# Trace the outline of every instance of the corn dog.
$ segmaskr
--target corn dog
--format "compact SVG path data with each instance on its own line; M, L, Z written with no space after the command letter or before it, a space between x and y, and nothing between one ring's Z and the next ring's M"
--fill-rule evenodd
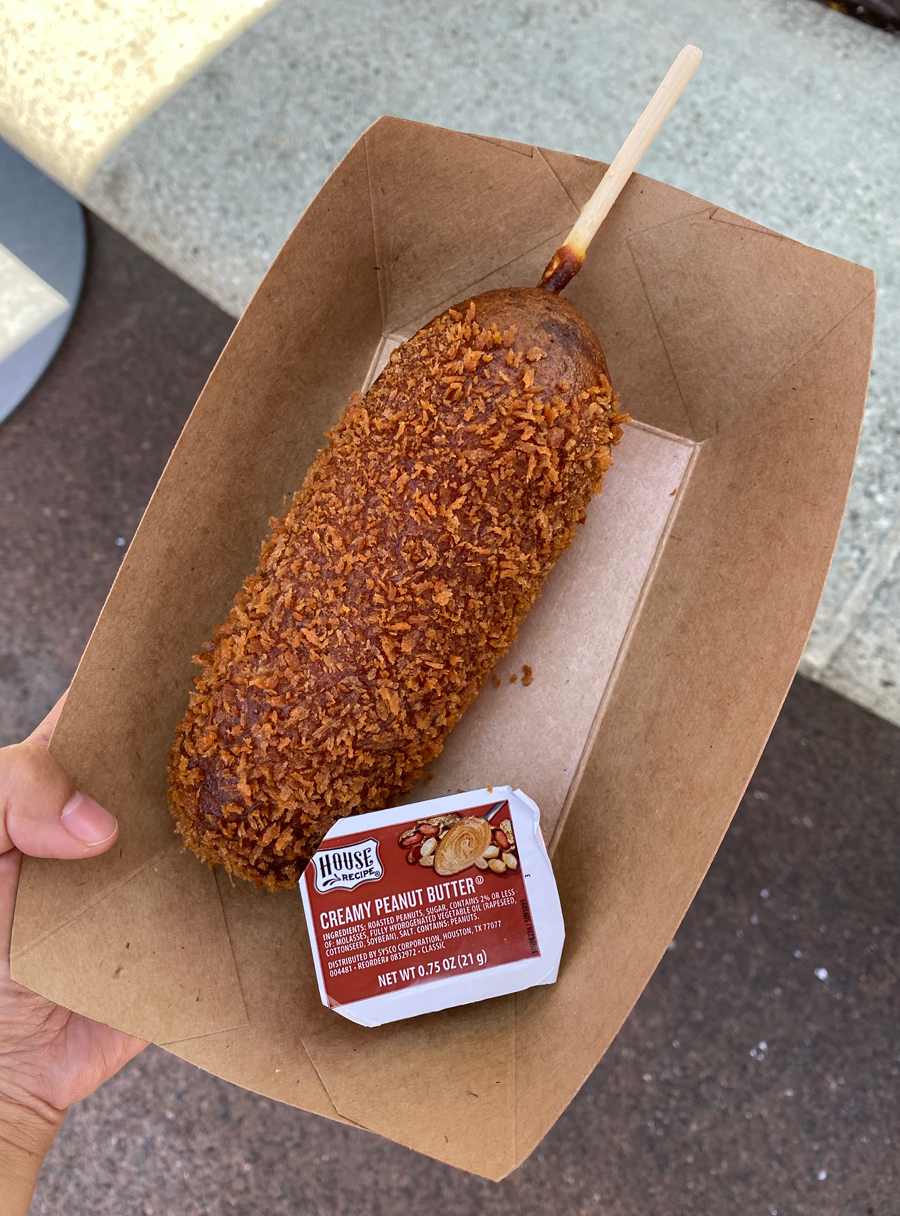
M294 884L326 830L341 816L382 807L405 791L442 748L445 738L510 645L556 559L570 543L610 463L622 422L598 338L570 303L539 287L488 292L442 313L399 348L365 396L355 393L284 517L274 524L255 571L246 581L229 616L197 659L202 667L171 751L169 800L177 831L200 857L269 890Z
M384 806L406 790L442 748L445 738L510 645L556 559L570 543L593 495L599 491L623 422L598 337L560 293L582 266L588 245L702 58L696 46L683 48L536 287L487 292L441 314L400 347L366 395L354 395L283 519L275 522L255 573L243 585L231 613L197 660L203 666L170 755L170 804L177 831L199 856L270 890L294 884L328 828L340 817Z

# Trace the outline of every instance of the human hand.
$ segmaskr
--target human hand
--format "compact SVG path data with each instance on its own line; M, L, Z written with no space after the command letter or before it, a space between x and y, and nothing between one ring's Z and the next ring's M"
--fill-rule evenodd
M10 979L9 952L14 907L22 854L48 858L81 859L98 855L110 848L119 834L116 819L93 800L76 790L46 748L64 701L63 697L32 735L21 744L0 749L0 1172L9 1214L27 1213L40 1165L63 1120L68 1106L87 1096L146 1046L145 1042L73 1013L15 983Z

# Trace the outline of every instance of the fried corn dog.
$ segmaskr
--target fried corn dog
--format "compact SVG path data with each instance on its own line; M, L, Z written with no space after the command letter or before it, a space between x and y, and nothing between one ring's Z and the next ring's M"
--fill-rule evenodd
M197 659L202 668L170 754L170 804L177 831L200 857L269 890L294 884L326 831L338 817L383 807L407 790L440 751L448 734L516 636L518 628L603 480L622 422L598 337L568 302L538 287L488 292L443 312L398 349L365 396L355 393L284 517L274 523L255 572L246 581L229 616Z
M202 668L170 754L170 801L177 831L199 856L270 890L292 885L336 818L382 807L407 790L443 746L445 738L513 641L521 623L602 482L623 422L598 338L570 304L557 296L582 265L588 245L700 61L699 49L684 47L535 287L487 292L441 314L400 347L366 395L354 395L283 519L277 521L227 620L197 659Z

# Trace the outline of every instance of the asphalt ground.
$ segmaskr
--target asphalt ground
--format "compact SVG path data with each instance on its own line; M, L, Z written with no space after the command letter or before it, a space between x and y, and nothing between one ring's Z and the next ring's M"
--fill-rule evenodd
M43 1170L32 1211L43 1216L281 1214L486 1216L542 1214L616 1216L776 1216L897 1216L900 939L898 905L900 730L828 690L798 677L730 831L672 946L612 1048L542 1145L507 1181L496 1185L445 1167L360 1130L340 1126L247 1093L152 1047L91 1098L72 1110ZM56 360L30 397L0 430L0 740L12 742L36 723L68 683L111 581L178 433L234 321L104 224L92 218L89 274L78 316Z
M851 0L818 0L818 2L864 22L893 33L900 33L900 0L865 0L861 3Z

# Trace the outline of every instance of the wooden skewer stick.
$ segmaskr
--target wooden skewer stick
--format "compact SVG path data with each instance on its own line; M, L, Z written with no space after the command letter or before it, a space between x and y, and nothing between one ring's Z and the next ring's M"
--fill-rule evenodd
M542 275L539 285L557 295L581 268L590 242L696 69L703 54L696 46L688 45L681 51L585 206L563 245L556 252Z

